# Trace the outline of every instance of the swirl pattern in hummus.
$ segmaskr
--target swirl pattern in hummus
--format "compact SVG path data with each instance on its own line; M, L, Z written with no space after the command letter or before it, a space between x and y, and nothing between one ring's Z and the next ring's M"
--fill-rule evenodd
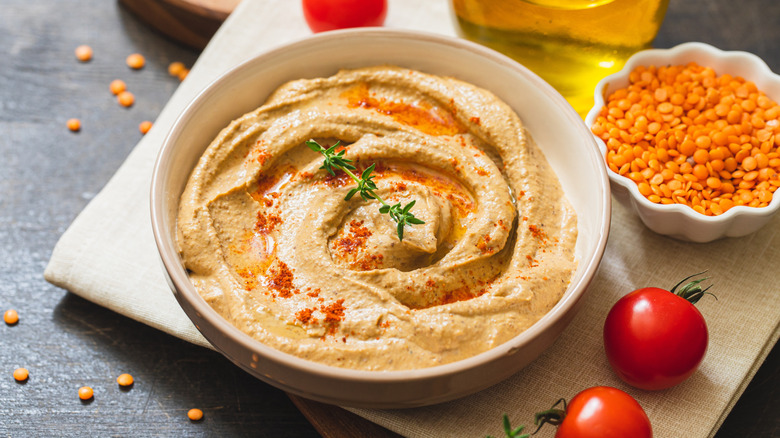
M527 329L557 303L567 287L575 266L576 218L552 170L515 113L491 93L461 81L394 67L374 67L340 72L332 77L289 82L277 90L262 107L230 123L208 147L192 174L179 204L178 239L183 260L198 291L213 308L245 333L274 348L310 360L341 367L369 370L398 370L435 366L473 356L501 344ZM359 172L374 163L378 193L389 203L417 201L412 212L426 224L405 227L403 242L398 240L394 223L377 202L343 198L355 184L341 172L334 177L321 168L323 156L304 146L310 138L327 147L340 140Z

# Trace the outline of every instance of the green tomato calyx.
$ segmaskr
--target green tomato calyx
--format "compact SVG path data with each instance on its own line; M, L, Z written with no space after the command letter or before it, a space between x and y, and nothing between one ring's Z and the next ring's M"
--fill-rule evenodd
M535 414L534 425L538 426L536 430L533 434L535 434L546 424L550 424L557 427L562 423L566 416L567 401L562 397L549 409ZM563 405L563 409L558 408L556 407L561 404Z
M710 278L706 277L686 283L685 282L695 277L708 272L706 271L700 273L694 274L685 278L675 285L670 291L672 293L681 297L695 305L705 294L712 295L717 300L715 295L707 291L713 286L710 285L703 289L700 283ZM678 292L677 288L681 286L682 285Z

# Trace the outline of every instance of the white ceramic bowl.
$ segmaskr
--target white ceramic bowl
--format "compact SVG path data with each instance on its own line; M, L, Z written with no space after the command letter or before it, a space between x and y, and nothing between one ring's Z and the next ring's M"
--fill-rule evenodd
M724 237L739 237L755 232L768 222L780 207L780 196L775 196L767 207L760 208L737 206L718 216L705 216L682 204L655 204L642 195L633 181L608 169L608 173L615 198L628 205L636 212L647 227L657 233L692 242L708 242ZM773 73L761 59L750 53L738 51L722 51L707 44L694 42L679 45L669 49L653 49L638 52L629 59L623 69L601 80L596 86L594 107L588 113L585 120L587 127L592 126L605 102L605 97L618 89L626 87L629 83L628 76L631 71L640 65L649 66L683 65L693 61L700 65L712 67L718 76L728 73L752 81L774 101L780 101L780 76ZM606 144L598 137L597 142L602 152L602 160L606 155Z
M606 245L610 221L610 196L606 170L593 137L577 114L556 91L528 70L506 57L486 48L463 40L412 32L377 29L373 30L348 30L321 34L268 52L250 60L228 72L211 84L194 99L176 121L164 143L154 169L151 197L152 218L154 234L170 283L181 306L203 335L228 358L251 374L286 391L308 398L340 405L377 408L411 407L446 401L472 393L499 382L520 370L550 346L575 315L586 288L594 276ZM491 90L515 109L559 176L563 187L578 216L579 235L575 251L579 264L568 289L558 304L534 326L503 345L468 359L436 367L405 371L377 372L343 369L307 361L270 348L244 334L217 314L199 295L189 280L175 245L177 204L191 171L205 149L218 132L232 120L261 105L275 88L291 79L330 76L340 69L391 64L435 74L452 76Z

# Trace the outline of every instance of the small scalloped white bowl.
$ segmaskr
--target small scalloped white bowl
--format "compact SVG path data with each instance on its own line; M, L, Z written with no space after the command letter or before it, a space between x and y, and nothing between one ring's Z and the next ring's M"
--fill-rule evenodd
M761 208L737 206L718 216L705 216L682 204L656 204L641 195L636 184L628 178L620 175L607 168L612 192L617 200L631 207L639 216L644 224L654 232L681 240L704 243L725 237L738 237L753 233L763 227L780 208L780 196L774 196L769 205ZM763 60L750 53L739 51L723 51L705 43L692 42L682 44L669 49L651 49L638 52L629 59L623 69L601 80L597 85L594 92L595 103L584 120L590 128L597 118L607 96L616 90L627 86L629 73L638 66L649 66L682 65L692 62L713 68L717 75L730 74L754 82L759 89L776 102L780 101L780 76L772 72ZM596 137L602 156L606 156L606 145L600 138Z

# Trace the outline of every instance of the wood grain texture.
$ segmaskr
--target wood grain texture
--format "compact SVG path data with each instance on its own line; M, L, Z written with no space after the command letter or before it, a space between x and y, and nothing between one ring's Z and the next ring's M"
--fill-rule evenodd
M135 14L138 19L144 22L153 29L179 42L196 49L203 49L219 27L236 6L240 0L119 0L127 9Z
M105 184L139 140L138 123L154 119L180 83L166 73L169 62L180 61L191 67L199 52L174 43L153 31L117 2L103 0L4 0L0 23L0 52L4 56L0 76L0 310L15 308L21 318L17 326L0 325L0 436L83 436L294 437L325 436L395 436L339 408L294 398L244 373L219 354L186 343L93 304L45 282L42 273L56 241L69 224ZM780 1L734 2L730 0L672 0L669 13L655 45L665 48L689 40L705 41L724 49L748 50L764 58L774 71L780 71L780 25ZM780 437L780 420L776 407L780 401L780 352L775 348L716 437ZM111 79L124 79L137 98L133 108L121 108L107 89ZM147 58L146 68L133 72L124 65L125 56L138 51ZM72 51L80 44L91 44L96 54L88 64L76 61ZM82 404L76 395L79 386L93 386L96 395L92 403ZM130 391L122 391L115 378L126 371L136 378ZM17 384L10 375L16 367L27 367L31 376L25 384ZM194 424L185 417L191 407L203 408L205 419ZM71 134L64 125L71 116L82 119L82 131Z
M380 438L399 438L399 435L365 419L338 407L329 405L288 394L289 398L310 422L323 438L361 438L365 437Z

